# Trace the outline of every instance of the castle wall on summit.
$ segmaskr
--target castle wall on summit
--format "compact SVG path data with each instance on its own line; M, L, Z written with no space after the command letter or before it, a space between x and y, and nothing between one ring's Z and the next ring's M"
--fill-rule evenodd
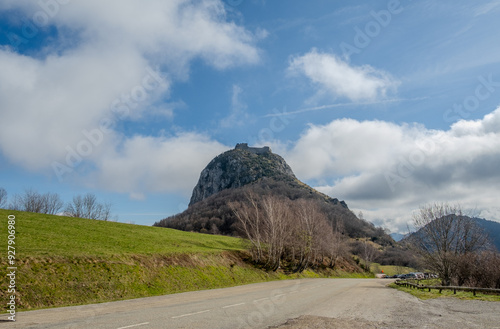
M272 152L271 151L270 147L266 146L265 146L261 148L253 147L249 147L247 143L237 143L235 149L237 149L244 150L257 155L264 154Z

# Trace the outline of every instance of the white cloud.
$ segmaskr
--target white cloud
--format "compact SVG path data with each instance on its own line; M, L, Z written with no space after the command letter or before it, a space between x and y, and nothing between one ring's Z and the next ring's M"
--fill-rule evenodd
M0 10L15 9L30 21L40 12L50 16L50 25L58 29L57 39L38 51L32 49L33 57L20 54L5 47L0 48L0 150L7 159L28 170L51 172L54 162L66 166L71 153L89 141L84 132L99 129L102 120L136 119L163 116L172 119L174 109L164 101L169 95L171 84L189 77L189 63L198 58L218 70L226 69L237 65L254 64L260 61L259 49L254 45L264 32L257 30L256 35L226 19L223 2L216 0L189 1L185 0L115 1L74 1L44 10L37 1L3 1ZM156 191L182 189L193 181L186 178L217 151L222 149L221 144L180 131L175 138L141 136L129 137L112 130L103 134L103 139L79 162L84 173L102 177L111 190L129 190L135 198L149 189ZM158 172L165 180L161 184L153 179ZM111 154L123 161L123 165L112 159ZM173 159L179 160L179 165L173 164ZM173 142L180 142L179 147L174 146ZM201 161L193 165L189 161Z
M374 68L368 65L360 66L352 66L335 55L326 53L320 53L316 49L312 49L309 53L291 58L287 71L294 75L304 75L319 87L320 92L324 92L332 95L336 97L344 97L349 99L354 102L379 100L386 97L389 91L395 90L400 83L388 73Z
M0 105L2 117L0 124L0 146L4 154L13 161L31 170L47 168L52 161L59 160L65 157L67 145L74 145L82 139L82 131L98 126L99 120L110 112L110 106L121 90L128 90L141 78L141 74L147 64L144 60L132 54L125 53L116 57L110 52L99 51L95 49L82 49L81 52L63 56L49 56L43 60L35 59L6 51L0 51ZM128 66L131 70L122 70Z
M231 104L231 110L229 116L221 120L220 125L224 128L232 128L246 124L250 120L250 116L246 110L248 106L242 101L241 96L243 90L240 86L235 84L232 89Z
M101 156L97 161L98 173L91 176L91 182L101 188L123 193L131 193L131 197L136 197L148 192L177 192L189 196L197 182L200 173L205 166L217 155L229 148L212 140L206 136L194 133L182 133L171 137L156 137L136 136L126 140L122 147L114 152Z
M500 207L498 207L500 175L500 108L476 121L459 121L446 131L428 129L420 125L398 125L382 121L358 121L350 119L335 120L324 126L311 125L285 156L299 179L308 180L323 192L346 201L351 208L363 211L368 219L377 220L393 230L404 230L413 210L424 204L436 201L459 202L464 208L476 208L491 220L500 220Z

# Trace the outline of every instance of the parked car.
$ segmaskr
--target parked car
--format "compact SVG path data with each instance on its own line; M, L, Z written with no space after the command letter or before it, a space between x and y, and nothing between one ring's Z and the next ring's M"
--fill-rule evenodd
M423 279L425 278L424 273L420 272L417 272L413 274L416 276L416 279Z

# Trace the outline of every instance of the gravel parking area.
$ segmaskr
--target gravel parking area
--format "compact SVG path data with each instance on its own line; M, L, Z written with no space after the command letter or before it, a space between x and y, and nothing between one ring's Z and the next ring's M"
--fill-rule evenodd
M284 324L273 328L285 329L350 328L446 328L454 329L471 328L500 328L500 302L495 302L468 300L462 300L451 298L441 298L429 300L422 300L403 292L385 287L376 294L376 298L371 301L368 293L363 296L350 296L350 306L346 306L345 296L342 303L337 304L333 298L324 308L310 312L311 313L288 321ZM371 290L374 287L366 287Z

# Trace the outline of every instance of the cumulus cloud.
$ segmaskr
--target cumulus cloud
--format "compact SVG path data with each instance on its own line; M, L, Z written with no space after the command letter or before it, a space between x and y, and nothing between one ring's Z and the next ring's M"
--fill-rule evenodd
M172 190L153 181L152 177L163 177L177 189L193 182L181 182L194 171L187 161L203 161L222 149L221 145L199 135L182 132L171 138L143 136L127 136L115 130L114 125L119 119L135 120L150 116L162 116L172 119L174 109L166 103L172 83L189 78L189 63L197 58L218 70L257 63L260 59L259 50L255 45L264 32L258 30L255 34L227 19L223 3L218 0L190 1L186 0L114 1L88 1L54 2L19 0L1 2L0 11L13 10L25 16L24 22L42 25L36 32L36 38L47 38L48 25L58 31L43 48L30 50L29 54L21 54L13 47L0 47L0 151L11 162L29 170L51 172L55 163L59 169L58 177L72 171L77 164L82 166L84 172L103 179L111 190L133 190L135 198L147 190ZM172 163L174 151L179 151L178 167ZM42 13L47 19L45 23L36 20ZM112 155L123 161L123 165L112 159ZM89 131L98 141L89 140ZM144 170L149 173L141 175L136 172ZM174 142L179 142L179 147L174 147Z
M350 119L335 120L325 126L311 125L285 156L299 178L312 182L320 191L347 201L351 208L362 210L368 219L375 220L393 230L405 230L412 211L421 205L436 201L459 202L464 208L475 208L490 220L500 220L500 208L497 201L500 196L497 187L500 183L500 108L480 119L475 121L462 120L452 125L448 131L426 129L423 125L399 125L382 121L358 121Z
M133 198L145 191L150 192L166 192L181 193L187 196L192 192L192 188L196 185L199 175L203 168L217 155L229 149L225 146L212 140L208 137L197 133L182 133L169 137L159 137L135 136L126 140L120 149L99 158L97 162L98 171L91 181L98 182L98 187L122 193L130 193Z
M98 126L99 119L110 114L113 100L118 98L120 91L130 90L134 84L141 81L147 62L133 54L129 55L113 56L111 52L102 52L95 49L86 49L79 53L74 53L64 56L50 56L43 60L36 59L7 51L0 51L0 107L2 111L2 119L0 123L0 146L4 154L12 161L30 170L37 170L49 167L52 161L64 159L68 146L75 145L83 138L83 130ZM130 70L123 69L129 66Z
M319 87L320 91L334 96L347 98L354 102L369 101L378 100L387 96L388 92L397 89L399 82L388 73L374 68L368 65L358 66L353 66L339 58L334 54L322 53L313 48L311 51L301 56L296 56L291 59L288 68L288 72L293 75L303 75Z

